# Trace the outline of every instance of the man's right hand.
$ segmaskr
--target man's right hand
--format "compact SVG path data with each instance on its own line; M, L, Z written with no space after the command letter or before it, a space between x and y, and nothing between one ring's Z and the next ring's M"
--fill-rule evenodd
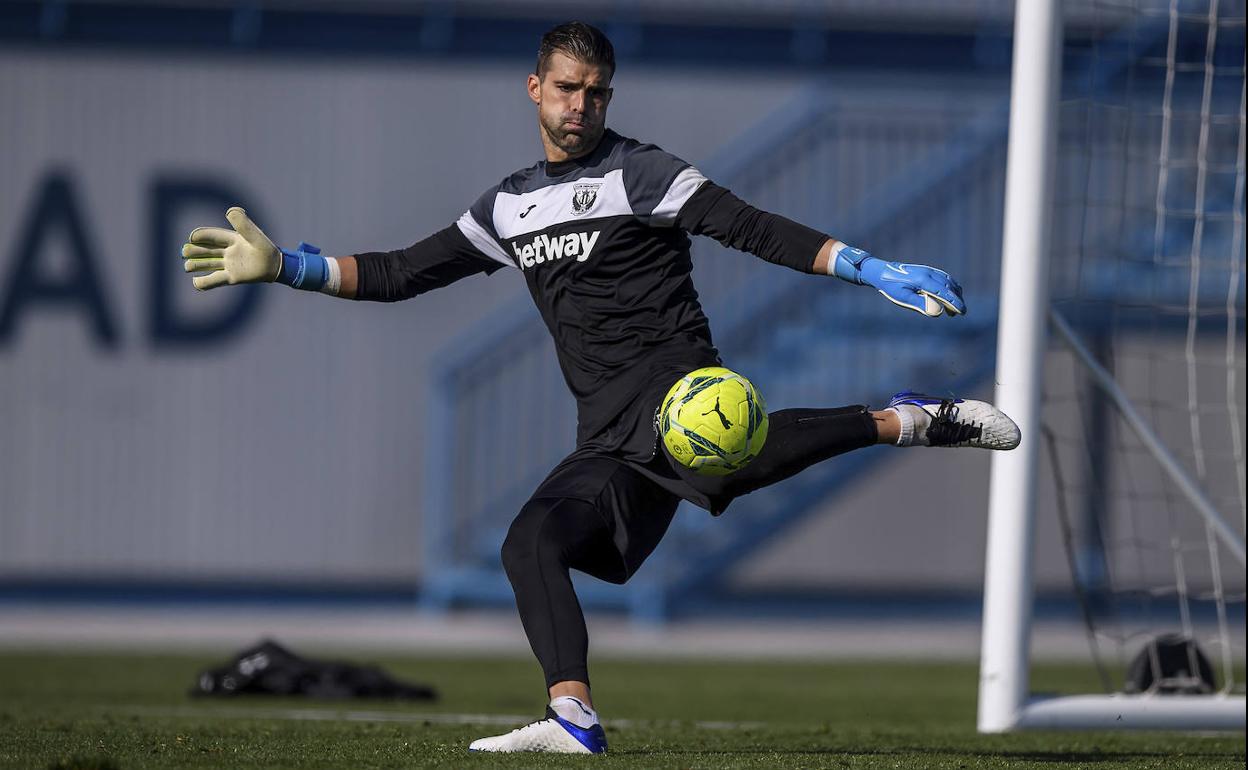
M282 268L282 254L269 238L253 223L241 207L232 207L226 213L226 218L234 230L215 227L200 227L192 231L182 249L185 271L189 273L208 273L192 278L195 289L206 290L225 285L275 281Z

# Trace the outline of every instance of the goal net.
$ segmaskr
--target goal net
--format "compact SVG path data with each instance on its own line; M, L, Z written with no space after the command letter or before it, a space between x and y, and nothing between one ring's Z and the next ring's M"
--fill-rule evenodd
M1024 571L1013 584L989 554L979 729L993 731L1033 727L1244 729L1245 336L1244 175L1245 129L1244 0L1116 0L1067 4L1057 39L1064 37L1060 94L1050 105L1055 134L1044 152L1052 162L1042 281L1048 295L1037 311L1047 327L1048 343L1037 351L1031 399L1029 477L1013 477L994 464L994 488L1024 478L1032 519L1017 525L1002 511L1005 489L994 489L991 550L1004 526L1022 527ZM1086 629L1090 680L1099 692L1038 699L1030 693L1062 689L1030 672L1030 592L1044 588L1029 554L1047 545L1065 554L1071 595ZM1002 613L1007 592L1026 608ZM1016 65L1014 99L1021 96Z

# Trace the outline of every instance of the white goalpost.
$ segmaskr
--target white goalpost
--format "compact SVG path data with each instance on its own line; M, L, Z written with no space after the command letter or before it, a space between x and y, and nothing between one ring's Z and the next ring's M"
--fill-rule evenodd
M1086 82L1062 84L1064 33L1062 0L1018 0L1016 10L995 402L1022 427L1023 445L992 457L977 729L990 733L1024 729L1140 729L1243 730L1244 458L1243 441L1244 3L1148 2L1082 3L1079 9L1095 28L1076 41ZM1033 697L1031 640L1037 521L1058 510L1066 529L1087 541L1067 551L1103 686L1101 693ZM1150 642L1171 631L1184 641L1191 664L1183 670L1192 686L1165 687L1160 669L1142 692L1107 673L1103 648L1114 648L1120 661L1140 656L1156 670L1159 656ZM1196 676L1202 643L1216 653L1211 675ZM1083 504L1084 518L1072 525L1068 508ZM1041 494L1042 470L1047 468L1054 492Z

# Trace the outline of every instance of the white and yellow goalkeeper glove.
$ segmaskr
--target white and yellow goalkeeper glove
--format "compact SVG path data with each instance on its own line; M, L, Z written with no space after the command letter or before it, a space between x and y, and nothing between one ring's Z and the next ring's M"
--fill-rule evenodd
M189 273L208 273L193 278L193 285L200 290L208 290L219 286L263 282L280 282L296 288L337 294L338 281L337 264L320 255L320 248L301 242L295 250L279 249L251 219L242 207L231 207L225 215L233 230L216 227L200 227L192 231L182 249L185 271Z
M226 285L276 281L282 268L282 254L269 238L255 225L242 207L232 207L225 214L233 230L216 227L199 227L192 231L182 249L185 271L189 273L208 273L192 278L195 289L206 290Z

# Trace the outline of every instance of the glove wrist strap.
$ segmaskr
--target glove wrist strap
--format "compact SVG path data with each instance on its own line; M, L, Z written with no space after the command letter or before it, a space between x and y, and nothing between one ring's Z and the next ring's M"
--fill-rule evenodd
M874 259L868 252L848 245L838 241L834 246L834 255L831 261L829 273L850 283L861 285L865 285L861 272L861 268L866 261Z
M326 284L330 277L330 267L326 258L320 255L320 248L301 241L295 250L279 249L282 255L282 266L274 281L299 289L311 291L320 291Z

